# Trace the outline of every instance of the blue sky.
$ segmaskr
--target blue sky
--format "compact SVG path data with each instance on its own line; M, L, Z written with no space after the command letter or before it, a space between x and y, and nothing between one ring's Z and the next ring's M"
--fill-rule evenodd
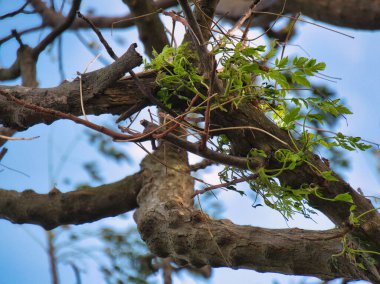
M357 31L327 26L353 36L353 39L307 24L298 24L298 34L292 43L299 45L312 57L327 63L326 74L343 79L329 85L347 102L354 114L347 117L347 124L342 122L338 129L343 133L362 137L371 141L380 142L380 113L378 109L380 99L378 87L379 77L380 56L377 51L380 40L380 32L371 32ZM81 166L83 162L97 155L95 149L87 146L82 127L67 121L57 121L50 126L38 125L24 132L18 133L17 136L40 136L38 140L8 142L6 146L10 150L2 161L3 165L24 172L28 177L0 166L0 188L20 190L31 188L40 193L48 192L50 186L49 173L50 164L57 167L70 146L74 146L58 177L53 180L62 191L73 189L62 182L63 177L71 176L75 184L89 179ZM43 230L33 225L14 225L4 220L0 220L0 284L37 283L49 283L48 263L46 254L43 248L46 244L46 236ZM289 226L312 229L332 228L332 224L323 215L316 218L317 223L297 217L288 223L277 213L262 207L252 210L250 199L241 197L233 193L222 192L219 199L225 202L223 216L239 224L247 224L272 228L283 228ZM354 188L360 187L367 195L378 195L380 178L376 170L376 162L370 153L361 153L355 152L348 155L352 158L352 167L343 173L346 179ZM300 277L287 277L270 273L262 274L251 271L223 269L216 269L212 283L270 283L275 278L280 284L300 282ZM77 71L83 72L94 56L81 45L73 34L69 33L63 37L64 51L64 65L67 78L74 78ZM144 155L135 145L122 145L133 157L134 163L118 165L102 159L102 172L107 181L114 181L138 170L138 163ZM38 80L41 87L56 86L60 81L55 50L42 54L37 67ZM0 38L7 35L12 28L20 29L30 26L37 16L23 16L0 22ZM90 2L102 14L121 15L128 11L120 1L108 1L106 9L102 0ZM125 32L116 32L112 38L109 31L104 32L112 44L118 36L126 41L125 47L118 47L114 44L117 53L121 55L126 47L137 40L137 33L133 28ZM14 61L17 44L14 40L0 47L0 67L7 67ZM89 262L87 272L84 278L84 283L103 283L93 263ZM21 5L23 1L8 1L0 0L0 15L13 10ZM60 266L61 283L75 283L70 267ZM218 183L216 174L217 168L206 172L204 178L213 183ZM306 56L298 46L290 46L285 50L289 55L296 54ZM22 39L33 46L41 36L38 32L28 37ZM110 218L102 222L124 226L125 224ZM109 121L110 116L90 119L99 123ZM86 230L98 227L97 223L78 226ZM197 283L189 278L182 278L175 283ZM89 39L96 39L92 32L80 32ZM101 67L101 63L97 62L90 66L92 70ZM84 1L81 11L85 11L90 1ZM316 279L309 279L307 283L317 283ZM15 82L2 82L2 84L19 84ZM141 43L138 49L143 53Z

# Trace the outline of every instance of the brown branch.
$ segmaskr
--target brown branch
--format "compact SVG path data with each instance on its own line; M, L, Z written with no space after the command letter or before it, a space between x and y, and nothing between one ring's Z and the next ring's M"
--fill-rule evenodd
M212 190L224 187L228 187L242 182L246 182L253 179L257 179L258 178L258 174L254 174L252 175L240 178L237 178L233 180L228 182L215 185L209 186L201 190L195 190L195 191L192 197L194 198L195 196L204 194L205 193Z
M51 43L60 35L67 29L68 29L75 19L76 13L79 9L81 2L81 0L73 0L73 2L70 10L64 21L59 25L54 28L33 50L33 55L34 53L35 58L38 58L39 54ZM31 1L31 2L33 6L33 1Z
M135 15L127 14L126 15L113 17L107 16L85 16L89 19L99 28L104 29L109 29L113 28L118 29L123 29L129 27L134 26L136 20L134 16ZM44 2L40 0L31 0L31 4L35 9L41 16L45 24L50 27L54 28L64 21L65 17L60 13L58 13L53 10L48 8ZM155 2L156 7L164 9L178 5L175 0L160 0ZM88 29L89 27L86 23L80 20L76 19L69 28L73 30L84 29Z
M83 125L98 132L102 133L114 139L121 140L135 139L135 136L127 135L120 133L114 131L110 129L96 124L84 119L82 119L71 114L67 114L62 112L51 109L40 107L40 106L23 101L9 94L3 93L0 89L0 93L6 97L10 100L26 108L34 111L38 113L43 113L54 116L59 117L57 118L67 119L79 124Z
M6 136L9 137L13 136L16 132L16 130L5 127L0 127L0 135ZM0 139L0 147L5 144L8 140L4 140Z
M153 50L159 53L162 51L165 46L169 44L166 34L164 26L158 14L153 12L157 11L157 3L152 0L141 0L137 1L133 0L123 0L124 3L128 5L132 15L136 17L135 24L138 30L140 40L141 40L144 46L145 52L151 59L153 55ZM147 16L141 17L143 15Z
M262 159L254 157L252 158L245 158L233 156L228 155L211 150L207 148L203 149L200 149L199 144L186 141L171 133L168 133L160 139L169 142L173 145L187 151L200 156L207 159L215 161L215 162L233 166L243 169L248 169L248 165L250 169L258 169L262 164ZM150 132L157 128L158 131L154 134L158 134L161 132L158 132L159 126L146 120L142 120L141 123L144 127L148 128ZM155 136L153 133L153 139Z
M342 247L341 240L348 230L340 229L318 231L295 229L266 229L248 226L238 226L227 220L214 220L202 212L192 207L193 181L191 177L171 168L188 170L188 166L181 152L171 151L169 155L165 155L164 146L160 147L153 155L148 156L142 161L141 166L144 177L142 189L137 198L139 207L134 214L140 234L152 253L163 258L170 257L180 266L191 265L195 267L201 267L208 265L215 267L228 267L236 269L251 269L262 272L274 272L288 274L299 274L313 276L325 279L330 279L344 276L351 279L358 279L377 280L361 269L350 263L349 258L332 256L341 252ZM160 163L164 158L170 167L166 168Z
M190 171L196 171L201 170L207 168L207 167L213 165L214 165L218 164L213 161L208 159L205 159L200 162L195 164L190 165L189 167Z
M39 225L48 230L50 230L58 226L69 224L81 224L95 221L101 219L118 215L135 209L137 205L136 201L136 197L141 188L142 178L141 173L136 173L117 182L96 187L77 190L72 192L62 193L58 190L54 189L47 194L38 194L29 189L22 192L0 189L0 218L8 220L13 223L22 224L26 223Z
M8 150L7 148L3 147L2 149L1 147L0 154L0 161L3 159L6 154Z
M107 53L116 61L118 58L118 57L105 39L102 34L97 27L93 24L91 20L90 20L79 12L78 10L77 13L78 17L82 19L86 22L88 23L88 24L91 28L96 34L103 45L106 49Z
M0 15L0 20L2 20L6 18L16 16L16 15L21 13L25 11L24 10L28 5L30 1L31 0L27 0L20 8L12 12L5 14L1 16Z
M37 31L45 27L44 25L37 25L39 26L32 27L21 31L17 31L18 35L21 35L19 36L32 32ZM14 37L14 35L12 32L11 34L1 39L0 40L0 45L4 44L6 42Z
M138 88L146 99L150 101L151 103L156 105L158 106L169 113L174 114L176 114L174 112L167 107L157 99L148 91L146 89L142 83L141 82L139 78L134 72L133 70L128 70L136 84ZM108 53L115 61L118 60L118 56L116 55L111 47L105 39L102 34L96 26L88 19L79 12L78 11L78 16L87 22L96 34L103 45L106 49Z
M36 102L39 106L52 109L77 116L81 115L79 96L79 79L72 82L65 82L59 86L51 88L30 88L18 86L0 86L0 91L14 96L21 100L29 102ZM136 92L136 86L131 77L127 77L114 83L104 91L97 95L87 93L85 87L84 98L84 102L87 114L93 114L97 115L106 113L113 114L122 114L124 110L134 106L140 106L136 111L143 109L150 104ZM3 111L0 112L0 123L17 130L23 130L39 123L49 124L60 118L29 111L16 104L9 104L5 96L0 94L0 107ZM146 72L139 75L140 80L150 92L157 88L155 82L156 72ZM94 71L89 81L89 84L102 76L104 72L100 70ZM11 136L7 131L4 135Z

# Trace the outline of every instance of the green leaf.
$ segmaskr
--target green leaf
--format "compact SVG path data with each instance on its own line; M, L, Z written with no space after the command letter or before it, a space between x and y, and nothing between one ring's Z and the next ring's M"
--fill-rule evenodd
M341 201L354 204L351 194L347 192L347 193L340 194L336 196L335 195L334 201Z
M291 78L293 83L295 83L303 86L310 87L312 87L311 86L310 82L306 79L306 76L301 73L303 72L297 71L293 73L292 72Z
M323 171L325 172L321 172L322 177L329 181L339 181L336 177L332 175L332 171Z
M276 64L277 68L285 68L287 65L289 61L288 57L283 57L285 58L282 58L279 62L277 58L276 60Z
M259 66L257 62L254 62L248 65L244 65L241 69L242 72L251 73L259 73L256 71L259 71Z
M327 65L323 62L321 62L317 63L314 67L314 69L318 71L322 71L325 70L326 66Z
M292 122L293 122L298 119L300 111L300 107L296 107L292 109L285 115L285 117L283 119L284 123L288 124Z

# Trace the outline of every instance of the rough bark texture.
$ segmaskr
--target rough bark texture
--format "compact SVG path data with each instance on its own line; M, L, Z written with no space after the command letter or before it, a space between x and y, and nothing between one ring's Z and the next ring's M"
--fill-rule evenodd
M138 104L142 107L146 106L144 98L135 91L136 85L130 80L122 80L115 82L128 71L141 64L142 60L140 56L136 52L133 46L117 61L106 67L93 72L82 75L83 91L83 104L87 114L100 114L104 113L119 114L125 111L129 108ZM73 114L78 116L82 114L81 108L79 78L71 82L65 82L59 86L54 88L30 88L18 86L13 87L7 86L0 86L0 91L46 108L50 108L64 112ZM49 124L59 118L27 110L20 106L9 102L6 97L0 95L0 107L3 111L0 114L0 122L5 126L19 130L23 130L33 125L40 123L44 123ZM148 89L155 87L152 77L155 73L148 73L141 76L141 80Z
M0 189L0 217L19 224L28 223L37 224L47 229L66 224L80 224L123 213L138 207L134 216L142 237L152 252L161 257L169 257L182 265L242 268L291 274L315 276L324 279L343 277L350 279L363 279L380 284L380 257L372 257L378 262L372 263L362 259L367 270L357 268L346 255L334 256L342 251L341 239L345 236L350 237L356 249L380 251L380 216L369 201L336 175L338 181L328 182L316 171L304 164L279 176L281 184L297 188L306 184L318 185L318 192L328 198L333 198L339 194L350 193L356 206L355 215L363 214L359 226L353 227L349 221L349 204L342 202L332 202L310 195L310 205L325 214L338 226L337 230L317 231L294 229L273 230L246 226L238 226L227 220L214 220L193 206L194 185L187 160L187 151L201 154L215 161L243 168L247 166L246 154L253 148L264 150L269 158L264 161L267 169L278 169L279 165L274 156L275 151L285 148L289 149L293 142L286 131L282 130L269 120L261 110L248 102L228 111L215 110L211 117L211 127L251 126L262 130L231 130L226 133L232 143L232 157L220 154L218 159L212 151L199 149L198 145L180 140L172 133L161 138L173 144L161 144L158 150L145 158L141 164L141 172L115 183L66 193L54 189L48 194L38 194L31 190L22 192ZM30 0L31 4L43 19L43 24L54 29L33 49L21 43L16 62L9 69L0 69L0 80L8 80L21 76L26 87L0 86L0 123L17 130L24 130L38 123L50 123L59 118L28 110L8 100L6 94L40 106L79 116L82 114L78 79L72 82L66 82L55 88L36 88L36 62L39 53L65 29L88 28L86 23L74 19L73 13L80 4L80 0L74 0L71 11L66 17L48 8L42 0ZM132 44L127 52L112 64L100 70L82 75L83 91L83 104L87 114L120 114L131 108L136 112L149 104L144 98L131 78L119 79L128 71L141 64L142 59ZM287 3L285 13L295 14L300 11L311 18L333 24L362 29L380 29L380 0L359 2L351 0L321 1L294 0ZM114 27L126 27L137 24L142 42L150 56L153 47L159 50L168 42L158 16L152 14L146 17L120 23ZM197 1L195 17L191 17L190 9L184 13L198 38L208 38L211 19L218 1ZM239 17L253 1L222 1L217 10L222 14L228 11L230 18ZM185 40L192 41L202 61L203 74L210 80L211 56L203 45L195 42L189 31ZM154 12L155 8L152 1L124 0L134 13L129 18ZM157 94L156 72L139 73L140 82L149 94ZM269 0L258 3L257 11L280 11L283 1ZM90 17L96 26L110 28L112 23L126 17ZM331 169L317 156L308 152L310 162L322 172ZM175 5L177 1L156 1L157 7L167 7ZM210 87L214 91L223 93L223 86L217 79L215 86ZM183 111L187 106L173 104L178 111ZM263 161L259 160L254 168L259 167ZM155 31L148 30L150 25L154 25ZM182 8L188 1L181 1Z
M291 14L295 14L299 12L308 17L321 21L335 25L359 29L375 30L380 28L380 0L363 0L359 1L351 0L336 0L332 1L326 0L321 1L299 0L289 0L286 4L285 12ZM227 0L221 0L217 9L217 13L231 19L237 19L247 10L252 1L248 0L237 0L233 1ZM96 16L90 18L98 28L111 28L113 23L120 22L113 26L116 28L126 28L134 25L136 21L126 21L134 16L128 13L126 16L116 17ZM55 27L64 20L64 16L55 12L47 7L41 0L32 0L31 2L34 8L42 15L44 22L47 26ZM259 6L257 11L263 11L280 12L284 2L279 0L268 0L262 2ZM171 0L162 0L160 1L155 1L158 8L168 8L176 5L178 2ZM89 28L86 24L77 19L70 27L72 29Z
M165 145L166 149L162 146L151 156L147 156L141 164L143 179L142 188L137 198L139 207L134 214L141 236L152 252L161 257L171 256L179 265L192 265L196 267L207 265L214 267L230 267L236 269L242 268L291 274L311 275L324 279L342 277L371 280L361 270L350 264L345 257L333 257L342 250L341 239L345 232L341 230L319 231L311 231L296 229L273 230L246 226L238 226L227 220L214 220L192 206L193 180L189 174L183 173L189 170L185 153L175 148L169 149L169 145ZM161 161L165 161L169 168L163 167Z
M20 192L9 190L0 189L0 218L8 220L13 223L22 224L26 223L39 225L45 229L50 230L58 226L69 224L81 224L94 221L108 217L116 216L134 209L137 207L136 198L142 184L142 177L140 173L136 173L117 182L96 187L90 187L66 193L61 193L58 189L54 188L47 194L39 194L30 189Z
M296 14L300 12L305 16L309 17L315 20L335 25L357 29L362 29L375 30L380 28L380 0L363 0L359 1L353 0L324 0L320 1L300 0L287 0L285 8L285 14ZM237 19L248 9L252 2L248 0L239 0L235 1L225 0L221 0L216 12L222 15L228 12L228 18ZM269 0L260 2L256 11L280 12L285 2L281 0ZM258 13L255 17L261 17Z

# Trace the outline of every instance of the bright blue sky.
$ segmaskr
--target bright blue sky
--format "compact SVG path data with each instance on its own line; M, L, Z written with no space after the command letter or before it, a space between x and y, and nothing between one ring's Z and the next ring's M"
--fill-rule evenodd
M308 24L298 24L300 28L297 36L292 43L299 45L313 57L327 63L326 74L343 79L339 82L330 86L345 100L355 115L348 116L348 126L343 122L339 130L344 133L359 136L372 141L380 142L380 114L378 110L380 99L378 88L380 59L377 51L380 40L380 32L367 32L331 27L356 37L352 39ZM6 166L27 173L28 177L7 169L0 173L0 188L20 190L31 188L38 192L43 193L49 190L48 164L57 166L70 145L75 145L57 181L57 187L62 190L71 190L72 188L62 183L62 177L69 176L76 182L86 181L88 177L81 168L81 163L96 155L96 150L86 146L85 138L81 133L83 128L67 121L59 121L50 126L38 125L23 133L18 133L18 136L41 136L35 141L19 141L7 143L8 153L2 162ZM49 279L47 256L35 238L46 247L46 236L42 229L32 225L14 225L4 220L0 220L0 284L37 283L49 283ZM221 193L221 200L225 201L224 216L239 224L248 224L273 228L287 227L287 225L279 214L261 207L252 210L251 200L229 193ZM345 172L346 180L355 188L360 187L367 195L378 195L379 175L375 172L376 162L370 153L350 153L353 160L351 169ZM281 284L292 283L299 278L270 274L261 274L251 271L223 269L216 269L212 283L270 283L272 278L278 280ZM93 57L78 41L71 33L64 36L64 64L67 78L74 78L77 71L83 72ZM114 181L136 171L140 159L144 156L135 145L124 145L134 159L134 163L119 165L105 161L102 165L102 172L108 181ZM57 65L55 48L51 54L43 53L38 63L38 79L41 87L56 86L60 81ZM23 29L30 26L35 16L20 16L14 19L0 22L0 38L7 35L11 28ZM0 47L0 67L7 67L14 61L17 44L14 40ZM290 226L319 229L331 227L331 223L323 217L317 217L317 224L299 217L287 224ZM97 9L103 14L124 14L127 10L119 0L107 1L107 9ZM89 270L84 279L84 283L103 283L93 264L89 264ZM0 15L13 10L21 5L23 1L8 1L0 0ZM126 32L114 33L114 39L121 36L126 42L126 46L137 40L135 30L131 29ZM59 266L63 283L74 283L72 271L66 266ZM24 41L34 46L40 37L39 32L30 37L23 37ZM297 47L288 46L285 51L290 54L305 54ZM217 184L215 170L206 173L208 180ZM191 279L183 278L176 283L196 283ZM97 223L79 226L85 229L95 228ZM88 38L96 39L91 32L80 32ZM81 11L85 12L90 1L84 1ZM125 47L118 47L114 44L117 53L122 54ZM101 7L102 1L91 1L91 5ZM94 63L90 69L100 68L102 64ZM109 30L105 34L113 43ZM96 121L106 121L108 118L100 117ZM104 222L116 223L109 219ZM316 283L314 279L307 283ZM142 52L142 45L138 48ZM101 53L107 57L105 52Z

